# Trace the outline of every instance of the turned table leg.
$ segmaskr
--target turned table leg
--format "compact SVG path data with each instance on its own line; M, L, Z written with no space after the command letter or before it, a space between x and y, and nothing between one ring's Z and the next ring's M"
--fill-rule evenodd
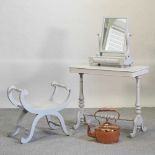
M74 129L77 129L80 125L83 121L84 123L84 114L83 116L84 112L84 101L83 86L83 74L85 73L79 73L80 77L80 85L79 100L79 110L77 116L77 121L75 125L74 124Z
M136 118L135 116L134 121L133 132L131 133L130 134L131 137L135 137L137 131L140 132L140 131L144 132L148 129L145 127L144 128L143 122L143 118L141 114L141 110L140 97L140 77L139 76L135 77L136 79L136 101L135 105L136 111Z

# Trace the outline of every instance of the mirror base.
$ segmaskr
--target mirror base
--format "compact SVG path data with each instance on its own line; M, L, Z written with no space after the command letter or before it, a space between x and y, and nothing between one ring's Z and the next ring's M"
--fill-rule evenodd
M94 57L89 57L89 64L92 66L107 66L122 67L128 67L132 65L133 63L132 58L129 56L125 57L125 56L116 57L112 57L98 56L92 56Z

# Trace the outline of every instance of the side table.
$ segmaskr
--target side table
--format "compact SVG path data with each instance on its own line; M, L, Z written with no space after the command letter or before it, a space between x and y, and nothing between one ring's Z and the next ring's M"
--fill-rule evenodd
M141 109L140 98L140 79L143 75L148 73L149 71L149 67L147 66L133 66L124 68L114 67L97 66L83 65L78 65L76 66L71 66L69 69L71 73L78 73L80 77L80 84L79 103L79 110L77 116L77 122L75 126L74 124L74 129L76 129L80 126L83 121L84 123L84 105L85 107L84 100L83 82L83 78L84 74L100 75L105 76L116 76L127 77L131 77L135 79L136 81L136 104L135 102L136 115L133 121L133 130L131 134L130 132L130 136L133 137L135 136L137 131L141 131L144 132L148 129L145 127L144 128L143 118L141 114L142 113Z

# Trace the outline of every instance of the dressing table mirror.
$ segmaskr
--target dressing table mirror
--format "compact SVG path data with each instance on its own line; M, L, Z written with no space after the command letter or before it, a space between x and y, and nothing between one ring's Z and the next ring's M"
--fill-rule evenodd
M122 67L131 66L133 63L129 46L129 38L128 27L127 18L104 18L103 22L102 31L99 35L98 33L98 38L99 50L96 56L89 57L89 64L93 66L113 66Z

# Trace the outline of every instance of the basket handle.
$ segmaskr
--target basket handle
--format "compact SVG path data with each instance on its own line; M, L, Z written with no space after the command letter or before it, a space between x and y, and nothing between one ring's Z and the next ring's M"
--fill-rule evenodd
M96 114L100 112L113 112L117 113L117 119L115 119L115 121L119 119L120 117L120 113L114 109L101 109L97 110L94 114L95 119L99 122L100 125L101 123L97 118ZM108 122L108 118L106 118L107 123Z

